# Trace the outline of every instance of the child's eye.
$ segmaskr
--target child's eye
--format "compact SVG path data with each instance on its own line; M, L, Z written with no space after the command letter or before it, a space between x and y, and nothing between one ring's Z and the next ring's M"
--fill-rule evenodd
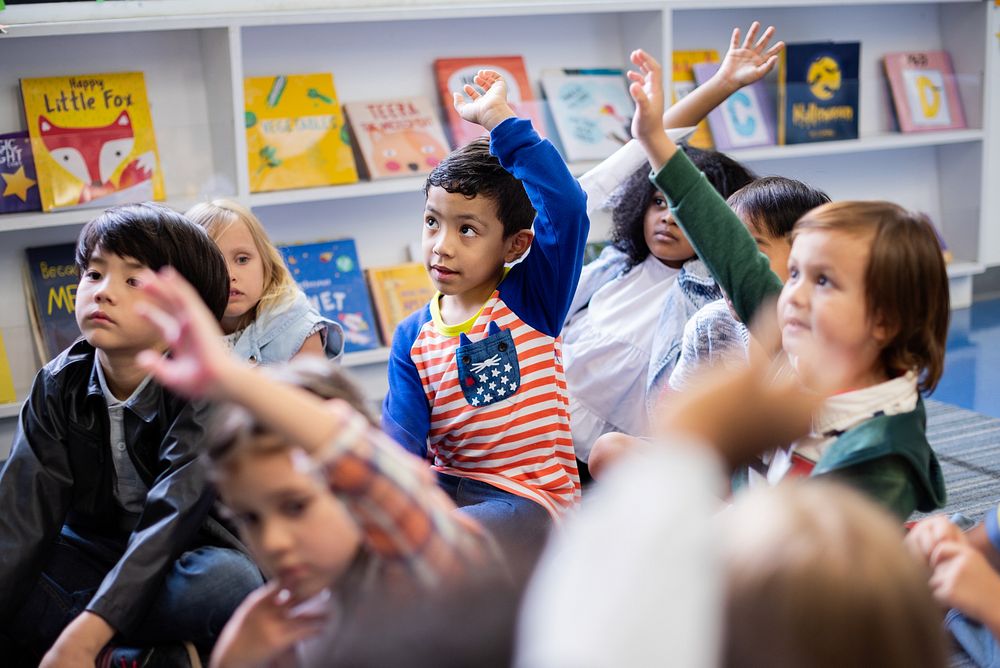
M426 217L425 220L425 227L432 229L437 229L438 225L438 221L432 217Z
M101 279L101 274L94 270L87 270L84 275L88 280L93 280L95 281Z
M244 265L249 263L251 259L249 255L241 255L236 257L236 265Z
M472 227L467 225L461 226L460 233L464 236L471 237L476 235L476 230Z
M817 285L825 286L831 283L829 279L825 274L820 274L816 280Z
M288 500L280 505L280 512L287 517L295 518L301 516L305 511L308 505L308 501L304 499Z
M788 273L789 279L794 279L798 278L799 272L797 268L795 267L790 267Z
M142 286L142 282L139 278L131 277L126 280L126 283L131 287L137 288Z
M655 205L662 208L667 206L667 203L664 197L660 196L656 196L653 201Z
M249 513L236 513L234 517L237 523L249 528L256 527L260 521L259 514L247 512Z

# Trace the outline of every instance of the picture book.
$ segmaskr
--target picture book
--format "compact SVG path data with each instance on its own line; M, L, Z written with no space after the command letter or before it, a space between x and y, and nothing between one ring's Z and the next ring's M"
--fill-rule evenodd
M29 136L27 131L0 135L0 214L29 211L39 211L41 207L36 175Z
M8 404L16 402L17 398L16 394L8 357L4 343L2 331L0 334L0 404Z
M473 139L488 133L479 126L461 119L453 104L452 92L462 92L465 84L475 86L473 79L480 69L492 69L498 71L507 83L508 100L518 116L531 119L533 127L540 135L545 136L544 115L534 96L522 56L485 56L481 57L448 58L434 60L434 69L441 102L446 114L453 148L463 146Z
M693 66L698 63L718 63L719 59L717 50L683 50L672 52L672 82L672 102L675 103L694 90L696 83L693 71ZM697 148L710 149L714 148L713 141L707 119L703 119L698 125L695 132L688 141L689 145Z
M946 51L886 53L883 62L900 131L905 132L916 132L966 128L966 123L950 56Z
M766 84L761 79L738 90L709 113L708 120L716 148L721 151L759 146L775 145L776 140L774 114L774 104ZM700 63L693 66L696 81L700 85L711 78L719 68L719 63Z
M603 160L631 139L630 127L634 104L628 92L626 79L622 70L567 70L543 73L540 81L543 93L549 105L564 152L564 158L568 161Z
M427 97L410 97L394 99L365 102L349 102L343 106L351 130L358 164L371 180L394 177L427 174L449 153L449 146L435 108Z
M82 205L102 207L129 202L165 199L165 191L143 72L128 72L21 79L21 90L38 181L41 206L45 210Z
M39 363L45 364L74 342L81 334L75 318L76 291L79 280L79 272L75 261L76 245L71 243L26 249L25 282L26 301L29 309L29 318L35 339Z
M248 167L251 193L357 182L358 178L348 132L335 90L333 75L328 73L249 77L244 80L246 134L248 150Z
M341 324L345 335L345 352L349 353L379 347L371 304L353 238L332 241L278 246L293 277L317 310L323 315Z
M809 43L787 44L780 57L778 80L778 144L793 144L820 141L854 139L858 137L858 118L860 42L817 42Z
M379 268L369 268L366 272L383 339L388 347L391 343L393 335L398 324L409 315L426 305L436 293L424 264L419 262L414 262Z

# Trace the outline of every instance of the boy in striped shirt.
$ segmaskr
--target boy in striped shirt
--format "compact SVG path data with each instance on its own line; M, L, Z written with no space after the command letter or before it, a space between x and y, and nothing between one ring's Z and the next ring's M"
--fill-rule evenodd
M569 428L566 385L562 366L560 332L580 275L589 226L585 195L550 142L539 137L528 120L516 118L506 99L506 84L497 72L482 69L474 79L483 93L468 85L454 96L455 107L465 120L482 125L491 135L456 150L432 171L426 182L422 243L425 263L438 292L428 305L404 320L395 331L389 363L389 391L383 406L383 429L412 453L431 460L440 484L461 508L490 530L505 548L527 559L540 548L549 524L579 500L580 485Z

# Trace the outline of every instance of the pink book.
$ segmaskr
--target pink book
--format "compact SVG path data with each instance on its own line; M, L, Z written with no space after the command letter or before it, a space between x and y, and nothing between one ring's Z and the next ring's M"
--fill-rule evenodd
M966 128L966 122L949 53L943 51L886 53L883 59L885 71L889 82L898 125L902 133Z

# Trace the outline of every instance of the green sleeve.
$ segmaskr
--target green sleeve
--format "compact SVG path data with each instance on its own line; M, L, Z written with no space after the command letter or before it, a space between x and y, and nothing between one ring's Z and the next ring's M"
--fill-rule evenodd
M916 509L918 502L916 489L912 480L910 465L901 457L889 456L874 459L817 476L842 482L864 493L905 522Z
M678 150L663 168L651 177L652 183L665 194L670 204L672 213L697 254L709 269L716 281L732 302L741 321L749 324L755 312L764 300L779 293L782 287L780 279L771 271L767 257L760 252L748 231L703 174L696 168L682 151Z

